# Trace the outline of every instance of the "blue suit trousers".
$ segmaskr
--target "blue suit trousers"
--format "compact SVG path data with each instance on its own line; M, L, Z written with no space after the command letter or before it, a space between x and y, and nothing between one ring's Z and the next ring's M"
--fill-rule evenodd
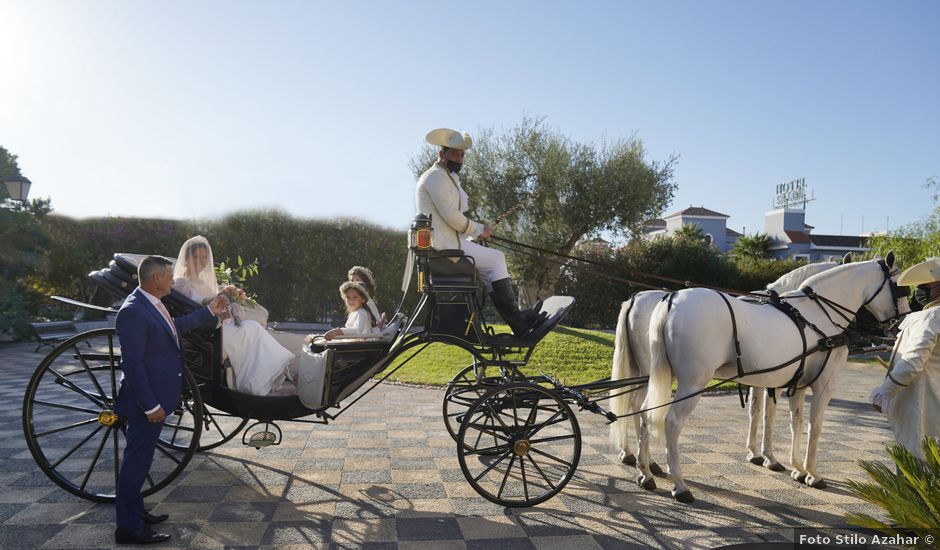
M116 521L117 527L127 532L134 532L142 529L145 525L140 517L145 511L141 490L149 472L163 423L151 423L143 416L131 416L126 419L126 442L119 474L116 496Z

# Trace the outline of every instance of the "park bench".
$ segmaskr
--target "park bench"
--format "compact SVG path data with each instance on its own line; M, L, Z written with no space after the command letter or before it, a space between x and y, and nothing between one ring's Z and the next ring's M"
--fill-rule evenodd
M38 342L38 344L34 352L38 352L42 346L47 345L51 347L58 343L78 334L79 333L73 321L55 321L51 322L38 322L30 323Z

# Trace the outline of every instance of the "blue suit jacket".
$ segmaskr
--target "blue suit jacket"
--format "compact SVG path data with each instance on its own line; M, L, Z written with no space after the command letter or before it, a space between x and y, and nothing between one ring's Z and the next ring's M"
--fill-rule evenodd
M161 405L168 416L178 404L182 386L183 354L163 316L138 288L127 297L116 318L116 327L121 347L121 366L124 377L115 405L116 412L128 416L144 416L146 411ZM214 316L206 306L192 313L173 319L179 336L193 329L214 320Z

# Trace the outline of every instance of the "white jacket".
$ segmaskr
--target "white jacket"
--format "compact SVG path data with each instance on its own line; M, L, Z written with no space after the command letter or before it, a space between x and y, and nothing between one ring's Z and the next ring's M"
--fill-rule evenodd
M436 162L418 178L416 193L416 208L419 213L431 214L432 220L434 249L461 249L461 242L469 237L476 237L482 233L485 226L468 218L463 214L468 208L467 195L460 185L459 175L448 172L440 162Z
M910 314L906 320L895 344L888 375L882 385L874 391L873 395L881 394L887 404L886 414L897 441L919 458L924 459L920 443L925 436L940 437L940 340L940 299L927 305L922 311Z

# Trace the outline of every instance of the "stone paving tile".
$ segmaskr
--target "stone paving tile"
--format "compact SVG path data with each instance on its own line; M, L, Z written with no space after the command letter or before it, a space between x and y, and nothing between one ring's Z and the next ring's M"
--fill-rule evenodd
M607 443L608 428L601 417L579 414L583 435L580 469L559 496L531 508L505 508L481 498L463 478L453 441L444 429L440 409L442 391L383 385L328 427L283 423L283 444L257 451L235 441L194 457L184 473L165 489L145 499L154 513L171 513L171 520L160 527L175 537L165 548L256 548L286 550L314 548L438 549L457 548L671 548L727 543L786 542L794 526L844 525L845 511L880 514L880 510L855 498L846 488L845 479L865 479L855 460L886 460L883 445L892 440L886 421L863 403L871 389L881 381L878 371L851 364L830 406L820 444L819 473L827 478L828 489L810 489L790 479L788 472L778 473L745 462L746 415L733 394L703 397L681 437L683 472L697 499L692 505L680 505L670 497L671 482L657 477L658 489L646 492L635 485L636 469L622 464ZM32 354L30 345L0 346L0 434L7 443L0 451L0 548L112 548L113 505L87 502L58 488L39 471L19 430L22 396L29 376L43 354ZM775 424L777 459L789 457L788 405L781 399ZM662 447L653 446L653 459L665 465ZM83 464L69 465L71 471L82 472Z
M113 546L113 526L105 524L73 524L67 526L39 547L44 550L71 548L81 548L85 549L98 548L107 548Z
M537 548L529 538L505 538L503 539L483 539L469 540L465 541L467 550L531 550Z
M0 548L7 550L33 550L40 547L68 526L60 524L52 525L41 523L37 523L30 525L6 525L5 523L0 531ZM80 545L73 548L82 548Z

